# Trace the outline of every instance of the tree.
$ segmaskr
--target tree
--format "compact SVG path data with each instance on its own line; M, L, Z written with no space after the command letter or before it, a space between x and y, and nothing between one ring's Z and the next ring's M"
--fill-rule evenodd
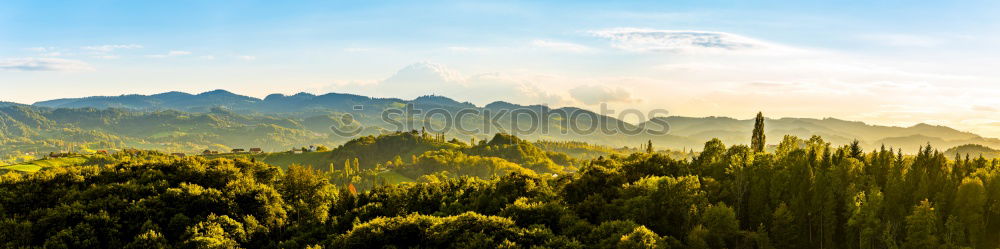
M799 225L796 221L794 214L785 203L780 203L772 215L772 222L769 235L772 236L771 241L776 248L800 248L799 239L798 235L802 232Z
M648 142L646 148L646 153L652 154L654 152L653 145L651 141L652 140L648 140Z
M961 226L965 228L964 234L968 236L969 245L978 248L987 246L980 244L984 241L985 229L984 216L986 204L986 192L981 179L970 177L966 177L958 188L954 203L955 207L954 209ZM957 238L960 242L964 243L965 238Z
M739 220L737 220L734 209L723 204L709 206L701 215L701 220L702 224L710 233L706 241L715 248L731 248L735 243L735 239L739 231Z
M643 226L637 226L635 230L628 234L622 236L617 248L640 249L655 248L659 248L659 245L662 238L655 233Z
M883 196L880 190L874 187L867 192L858 192L853 198L850 208L850 216L847 225L855 229L860 249L869 249L876 248L875 244L878 237L878 233L882 230L881 226L882 222L879 218L878 212L882 208Z
M764 120L762 113L763 112L759 112L756 117L755 121L754 128L751 140L751 146L754 152L763 152L765 148Z
M938 218L935 209L931 203L925 199L915 206L912 214L906 217L906 238L902 248L907 249L938 248L940 241L937 230L938 222Z
M319 170L315 170L292 164L282 180L279 189L282 192L285 202L291 204L292 207L290 216L296 221L321 223L326 221L328 217L331 205L336 202L336 190L322 174Z

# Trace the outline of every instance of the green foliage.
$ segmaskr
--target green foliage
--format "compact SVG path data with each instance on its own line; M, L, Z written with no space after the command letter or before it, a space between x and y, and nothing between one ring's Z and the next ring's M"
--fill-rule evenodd
M752 136L751 141L751 147L754 152L760 152L764 151L766 144L766 140L764 128L764 119L763 114L759 112L756 117Z
M315 157L322 170L291 164L283 168L266 163L273 154L243 156L179 157L151 151L131 151L101 155L85 155L63 165L52 164L36 172L9 171L0 176L0 247L11 248L492 248L830 248L841 249L896 248L996 248L1000 243L1000 160L957 158L953 161L928 146L912 157L884 147L866 153L860 144L835 147L817 136L806 140L788 136L771 152L756 152L748 145L725 146L720 140L710 140L696 158L676 158L667 153L609 153L587 161L545 149L504 133L489 141L470 146L419 133L396 133L377 137L362 138L329 152L290 155ZM571 162L575 165L560 165L554 162Z

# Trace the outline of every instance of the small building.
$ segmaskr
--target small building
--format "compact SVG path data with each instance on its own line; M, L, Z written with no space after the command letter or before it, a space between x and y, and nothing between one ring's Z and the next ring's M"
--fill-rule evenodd
M316 146L312 145L310 145L308 149L308 152L315 152L316 150Z
M231 153L236 154L245 153L245 150L243 149L232 149Z
M291 152L294 154L302 154L303 152L303 150L301 149L295 148L294 150L293 148Z
M97 153L95 154L101 154L105 155L109 154L107 150L99 150L95 152Z
M263 153L262 149L260 148L250 148L249 152L253 154L258 154Z

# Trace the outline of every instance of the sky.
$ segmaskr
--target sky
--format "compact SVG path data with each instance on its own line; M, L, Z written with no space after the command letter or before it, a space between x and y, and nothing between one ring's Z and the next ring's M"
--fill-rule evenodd
M919 123L943 125L1000 138L1000 23L1000 1L807 1L789 0L757 1L440 1L209 1L35 1L9 0L0 3L0 101L27 103L58 98L157 93L171 91L195 93L219 89L260 98L272 93L349 93L380 97L410 98L433 94L482 105L495 101L599 109L602 104L620 112L629 108L645 111L661 109L680 116L727 116L746 119L761 111L770 117L836 118L885 125L909 126Z

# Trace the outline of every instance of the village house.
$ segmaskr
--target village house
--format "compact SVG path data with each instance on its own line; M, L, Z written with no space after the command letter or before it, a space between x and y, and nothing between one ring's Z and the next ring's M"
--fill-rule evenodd
M303 152L303 150L298 148L295 148L290 151L294 154L302 154Z
M245 150L243 149L232 149L231 153L232 152L234 154L240 154L245 152Z
M260 148L250 148L249 152L253 154L258 154L263 153L262 149Z

